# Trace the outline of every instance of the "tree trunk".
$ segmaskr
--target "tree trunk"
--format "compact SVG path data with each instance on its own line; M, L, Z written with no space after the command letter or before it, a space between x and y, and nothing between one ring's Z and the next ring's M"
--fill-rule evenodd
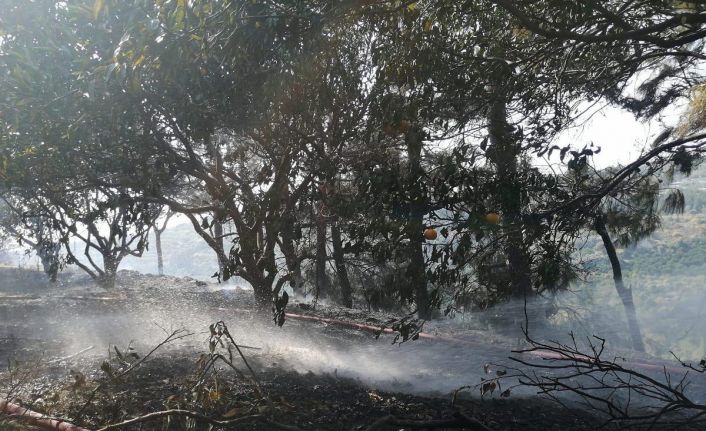
M317 225L316 240L317 244L316 253L315 282L316 282L315 291L315 299L318 300L320 293L328 291L328 279L326 273L327 252L326 248L327 238L327 231L326 220L322 212L322 208L321 207L317 216Z
M35 230L37 234L37 239L35 243L31 243L40 259L45 273L48 277L51 283L55 283L57 280L59 268L59 261L60 245L56 244L52 239L53 235L49 234L49 238L45 238L43 218L38 216L35 220L36 220L37 225Z
M284 224L281 233L282 240L281 247L281 251L285 258L285 262L288 270L294 283L293 287L293 291L302 293L303 285L303 277L301 271L301 261L296 251L295 243L294 222L293 217L288 217L282 220Z
M613 243L607 230L602 215L595 218L595 227L596 231L601 237L612 268L615 287L624 307L633 347L637 351L644 352L645 349L633 299L632 290L624 285L620 261Z
M345 264L344 255L342 244L340 227L335 222L331 227L333 251L333 255L341 291L341 301L343 306L349 308L353 308L352 295L352 291L350 282Z
M220 275L223 276L224 270L224 263L220 257L222 255L227 256L224 249L223 230L223 226L221 221L214 217L214 224L213 229L214 239L217 245L220 250L220 253L217 252L217 256L219 272Z
M423 234L424 225L423 221L426 205L426 197L424 192L423 177L423 172L421 164L421 155L423 144L422 129L418 126L412 126L404 137L409 160L408 173L408 185L411 198L409 216L405 230L408 241L408 265L406 273L408 282L413 293L419 319L431 319L431 312L423 252L424 241Z
M164 270L163 255L161 237L161 231L157 229L154 229L155 240L155 244L157 256L158 272L159 276L164 275Z
M500 209L503 217L503 228L506 235L505 252L508 264L508 271L510 282L508 296L512 298L523 299L529 296L531 287L530 257L524 240L523 225L521 218L522 204L522 186L517 180L519 158L521 153L520 141L513 134L512 126L508 123L507 102L502 86L498 85L496 89L496 100L492 103L489 114L489 135L491 146L487 152L487 156L496 168L498 197Z
M105 254L107 255L103 255L103 271L98 278L97 281L103 288L108 289L112 289L115 287L116 275L119 263L118 259L113 256Z
M250 283L253 288L254 295L257 308L263 312L269 313L271 310L273 302L272 285L267 283L265 280L251 280Z
M228 255L224 249L223 227L220 215L220 211L216 210L213 215L213 238L217 247L216 253L218 262L219 276L224 278L224 270L227 263L223 261L222 257L227 257ZM214 174L216 178L222 181L223 161L222 155L217 144L214 144L209 134L205 139L205 144L214 165ZM223 202L216 201L220 206Z
M59 268L59 260L58 247L53 244L40 244L37 254L39 255L44 271L51 283L55 283L57 281Z
M265 248L262 227L256 226L252 228L244 224L240 224L236 226L239 233L238 254L233 256L237 267L236 275L240 276L252 286L256 305L262 315L267 315L273 304L273 293L272 289L276 274L276 268L274 252L268 252Z

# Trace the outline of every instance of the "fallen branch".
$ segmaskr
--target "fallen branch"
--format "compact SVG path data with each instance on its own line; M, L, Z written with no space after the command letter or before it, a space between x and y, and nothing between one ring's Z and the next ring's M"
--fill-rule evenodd
M360 323L340 320L316 316L291 313L286 313L285 316L289 319L319 322L331 325L350 328L374 334L397 334L398 332L391 328L368 325ZM482 346L482 344L445 336L436 335L424 332L418 332L418 338L457 343Z
M286 313L286 318L296 320L318 322L336 326L349 328L375 334L385 333L386 334L393 334L397 333L393 329L370 325L354 322L310 315ZM487 350L495 348L500 353L505 354L507 349L492 346L479 342L447 336L433 334L426 332L418 332L419 339L465 345L476 348ZM514 352L543 359L571 359L566 352L559 352L554 349L537 348ZM684 371L680 368L668 365L665 363L650 363L642 361L630 360L626 360L625 364L635 368L661 371L665 369L670 372L675 372Z
M95 346L90 346L80 351L68 356L52 360L46 363L51 364L61 362L78 356L88 351L92 350Z
M598 337L588 340L585 348L580 347L572 333L570 344L554 342L543 343L530 338L525 331L530 348L513 352L523 354L539 350L551 352L554 357L546 357L539 363L515 357L510 359L532 370L532 372L515 369L522 385L534 388L540 393L563 405L564 401L558 395L569 393L577 395L588 410L603 414L607 417L606 423L618 423L624 428L642 426L706 423L706 405L691 398L687 393L691 368L684 367L678 375L672 374L666 366L661 369L661 377L652 376L628 366L621 358L607 359L603 358L605 340Z
M145 415L118 423L109 425L99 429L96 431L110 431L117 430L132 425L167 417L174 416L188 417L219 428L226 428L245 423L257 421L264 423L275 429L279 429L287 431L302 431L298 428L273 421L262 415L253 415L227 420L217 420L196 412L187 410L175 409L150 413Z
M61 431L91 431L72 424L66 421L54 418L50 418L45 415L2 399L0 399L0 413L3 413L7 415L11 418L16 418L32 425L50 430Z

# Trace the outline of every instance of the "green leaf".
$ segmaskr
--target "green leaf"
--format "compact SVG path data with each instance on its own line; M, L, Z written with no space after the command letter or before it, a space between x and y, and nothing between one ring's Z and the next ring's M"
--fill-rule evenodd
M113 63L108 66L106 71L105 82L107 82L110 80L113 73L117 68L119 71L119 66L121 66L117 63Z
M143 52L142 54L133 61L133 67L137 67L144 62L145 58L146 58Z
M105 0L95 0L93 9L94 19L97 19L103 9L105 4Z
M430 18L428 18L424 20L423 25L423 30L426 32L428 32L432 30L434 23Z
M177 0L177 8L175 18L175 28L178 30L184 30L184 24L186 13L186 0Z

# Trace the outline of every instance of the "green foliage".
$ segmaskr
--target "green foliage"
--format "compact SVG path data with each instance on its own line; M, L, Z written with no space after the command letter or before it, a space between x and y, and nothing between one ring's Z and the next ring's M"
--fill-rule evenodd
M334 225L343 232L342 253L359 283L374 279L377 290L364 296L424 309L428 287L432 302L463 297L482 307L525 294L561 291L582 274L575 256L576 242L601 217L619 245L633 245L659 228L659 169L666 165L687 175L698 164L698 145L674 147L644 173L629 167L588 174L594 146L560 148L554 141L556 134L574 123L577 102L604 98L647 118L658 113L697 80L696 56L668 50L679 46L679 36L665 31L668 47L655 36L650 17L665 18L667 30L699 23L699 14L686 13L686 23L672 23L680 13L660 2L620 2L596 9L579 2L541 1L528 13L527 5L496 1L347 2L82 0L73 2L0 0L7 17L0 18L0 179L3 193L16 201L20 215L46 218L66 245L72 236L94 237L112 267L126 254L142 252L156 210L163 205L188 217L196 232L217 253L221 280L238 275L253 285L259 302L267 309L286 281L300 278L307 261L326 262L326 246L312 247L316 234ZM570 172L561 176L535 168L532 157L556 155ZM690 196L675 192L668 196L663 208L678 213ZM439 239L425 243L422 234L426 227L438 229ZM610 185L588 206L580 198ZM624 94L625 86L640 79L638 95ZM223 224L233 227L226 235L233 242L224 244ZM337 274L347 267L337 253ZM618 33L631 25L645 31ZM641 80L647 67L655 73ZM534 16L550 17L539 25ZM622 7L618 15L607 8Z
M683 191L676 189L670 191L665 198L662 207L662 211L668 214L681 214L684 212L686 203Z
M627 189L621 191L620 195L616 194L605 200L601 209L606 219L609 231L613 234L615 243L622 246L633 245L654 232L659 226L660 221L659 214L659 183L651 178L645 178Z

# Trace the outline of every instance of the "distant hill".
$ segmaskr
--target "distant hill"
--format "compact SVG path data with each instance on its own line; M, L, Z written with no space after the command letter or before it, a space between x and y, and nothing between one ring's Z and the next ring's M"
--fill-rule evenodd
M165 274L177 276L188 276L202 280L209 280L214 273L218 272L218 265L215 253L195 231L190 223L176 223L169 225L162 235L162 244ZM150 233L149 248L140 259L130 256L123 261L120 268L137 271L148 274L156 274L158 270L154 234Z
M688 178L679 179L672 186L679 188L685 194L686 210L683 215L663 215L661 228L634 247L618 250L626 284L632 287L638 314L648 349L653 354L666 358L672 358L670 350L687 359L696 359L706 356L706 333L703 329L703 311L706 307L706 168L702 167ZM562 298L573 306L583 307L589 329L601 335L627 343L624 312L620 301L614 289L611 268L601 241L597 238L589 238L581 252L582 256L589 261L593 271L585 283L574 286L574 292Z

